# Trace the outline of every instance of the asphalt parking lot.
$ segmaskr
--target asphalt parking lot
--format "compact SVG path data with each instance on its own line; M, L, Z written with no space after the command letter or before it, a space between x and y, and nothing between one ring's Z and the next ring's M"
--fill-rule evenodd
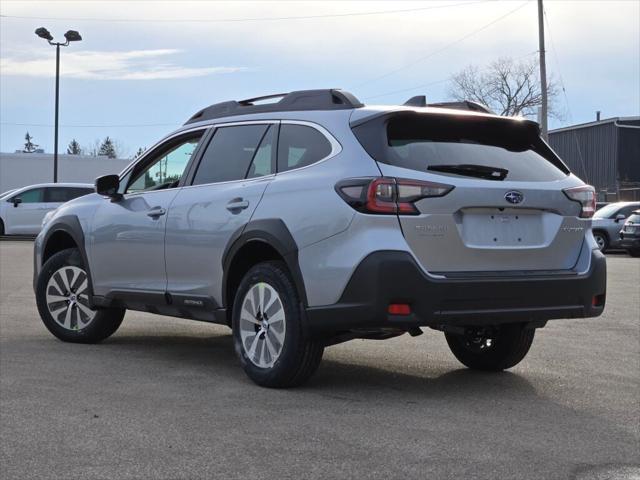
M431 330L416 339L407 335L383 342L357 340L328 349L318 373L305 387L292 390L270 390L257 387L242 372L234 354L228 328L129 311L118 333L100 345L75 345L59 342L46 331L37 314L32 287L31 241L1 241L0 246L0 476L4 479L256 479L369 478L472 479L640 478L640 259L610 254L608 302L604 315L597 319L555 321L538 333L528 357L512 371L498 374L473 373L462 368L449 351L442 334Z

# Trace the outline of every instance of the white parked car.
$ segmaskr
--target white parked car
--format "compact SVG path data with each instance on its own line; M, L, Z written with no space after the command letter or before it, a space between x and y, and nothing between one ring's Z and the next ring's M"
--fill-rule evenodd
M64 203L75 198L95 192L92 184L78 183L47 183L27 186L5 192L0 197L0 235L22 234L27 235L36 235L40 232L44 216L50 211L54 210Z

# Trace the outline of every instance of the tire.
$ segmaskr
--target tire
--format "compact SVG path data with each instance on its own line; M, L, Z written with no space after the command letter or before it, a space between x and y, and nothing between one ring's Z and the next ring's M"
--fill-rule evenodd
M630 256L635 257L640 257L640 248L635 248L633 249L628 249L627 252Z
M2 219L0 219L0 236L4 236L5 234L5 228L4 223Z
M322 358L324 347L320 341L311 338L306 334L304 326L304 312L296 288L284 263L279 261L269 261L258 264L251 268L243 278L236 292L232 315L232 325L235 351L246 374L258 385L274 388L283 388L301 385L315 373Z
M501 371L517 365L527 354L533 341L535 333L535 329L526 329L520 324L507 324L497 327L475 328L467 328L464 335L449 333L445 333L446 340L454 356L463 364L471 369L487 371ZM492 341L487 345L489 339Z
M597 231L593 232L594 237L599 248L602 252L606 251L609 246L609 239L606 233L600 231Z
M96 343L105 339L114 333L122 322L125 313L125 309L113 308L92 310L88 305L88 295L87 274L79 251L75 248L61 251L53 255L44 265L37 280L36 291L37 306L42 320L47 329L55 336L62 341L75 343Z

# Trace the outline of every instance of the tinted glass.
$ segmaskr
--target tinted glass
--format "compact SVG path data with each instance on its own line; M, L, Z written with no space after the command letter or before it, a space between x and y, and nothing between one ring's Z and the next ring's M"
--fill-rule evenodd
M526 122L518 122L507 119L456 115L429 115L407 112L372 120L353 128L359 141L371 156L380 162L404 168L446 176L487 178L491 181L552 181L565 178L569 171L541 140L536 126ZM491 175L494 171L500 175Z
M269 126L263 124L259 125L247 125L224 127L217 129L212 139L204 152L193 181L193 185L221 182L241 179L245 178L251 162L266 131Z
M36 189L28 190L21 193L17 195L22 201L22 203L38 203L44 201L44 188L38 188Z
M640 206L639 204L634 204L627 206L622 209L617 213L625 216L625 218L632 214L634 212L633 211L637 210Z
M48 202L63 203L69 201L73 199L93 192L93 189L76 187L53 187L51 188L47 188L45 192L45 201Z
M635 203L631 205L622 206L618 203L613 203L603 207L595 213L593 218L597 218L604 219L604 218L615 219L616 216L620 214L624 215L626 217L630 215L633 211L639 208L640 204Z
M278 171L282 172L312 164L328 156L331 152L331 145L327 138L320 132L314 128L308 126L302 125L283 124L280 129L278 149Z
M133 180L129 185L127 189L128 193L134 192L156 190L170 188L175 188L178 184L193 153L203 133L199 132L185 140L156 157L152 157L151 163L146 166L142 171L138 172Z
M255 154L252 162L247 174L246 178L253 178L273 174L276 172L275 161L275 152L277 127L272 125L265 134L260 145Z

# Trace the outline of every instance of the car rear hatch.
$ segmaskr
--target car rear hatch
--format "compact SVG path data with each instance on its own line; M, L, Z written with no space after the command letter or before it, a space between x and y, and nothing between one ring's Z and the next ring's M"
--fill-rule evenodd
M569 197L564 190L580 183L562 162L539 137L538 125L533 122L492 116L455 112L435 112L429 108L424 112L408 110L386 113L367 120L352 123L352 129L364 148L377 162L383 176L396 179L399 196L403 183L424 182L453 187L441 189L442 195L423 198L413 202L414 214L403 214L400 208L398 217L404 236L413 253L425 270L446 275L477 272L548 273L569 270L576 264L588 225L581 217L583 206Z

